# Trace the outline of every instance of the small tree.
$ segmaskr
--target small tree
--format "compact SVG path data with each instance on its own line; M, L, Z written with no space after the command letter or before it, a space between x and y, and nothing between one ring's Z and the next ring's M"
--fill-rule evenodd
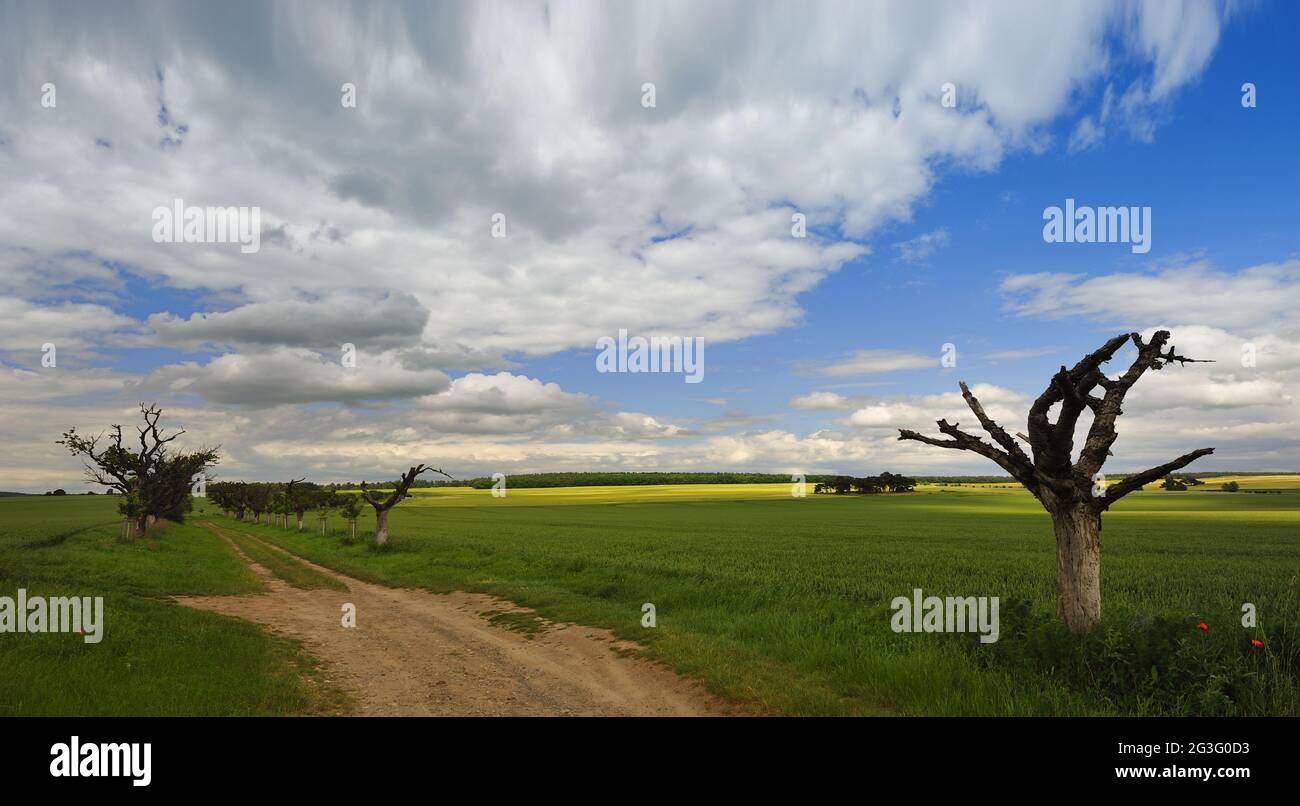
M1177 354L1173 345L1164 350L1171 333L1160 330L1147 343L1136 333L1116 336L1068 370L1064 365L1029 409L1026 440L1032 451L1032 460L1009 433L990 418L964 382L959 384L965 402L996 445L992 445L944 420L937 421L938 428L948 439L931 438L910 430L900 430L899 440L914 440L938 447L975 452L999 465L1039 500L1052 518L1057 548L1056 615L1074 632L1088 632L1100 619L1100 534L1102 513L1123 497L1214 451L1204 447L1105 487L1102 483L1101 469L1118 435L1114 426L1127 393L1147 370L1159 370L1170 364L1195 361ZM1113 380L1100 370L1130 339L1137 349L1137 356L1125 372ZM1092 411L1093 420L1076 461L1072 456L1077 421L1085 409ZM1056 423L1049 420L1049 412L1059 405ZM1100 387L1102 396L1093 394Z
M317 497L317 506L318 524L322 535L327 534L329 513L341 503L338 493L331 489L327 489L321 491Z
M361 494L376 511L376 525L375 546L384 546L389 538L388 523L388 512L406 497L410 486L421 473L428 471L438 473L451 479L452 477L439 469L419 464L410 468L397 483L394 491L384 499L377 498L368 488L367 482L363 481L360 486Z
M1234 493L1239 491L1240 487L1238 481L1229 481L1221 484L1221 491L1228 492Z
M364 502L360 495L340 494L339 512L348 521L350 540L356 541L357 520L362 510Z

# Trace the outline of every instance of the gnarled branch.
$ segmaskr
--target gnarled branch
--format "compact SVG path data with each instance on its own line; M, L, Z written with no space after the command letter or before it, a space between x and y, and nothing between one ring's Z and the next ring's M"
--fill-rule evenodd
M437 473L445 476L449 479L454 478L439 468L428 467L421 463L409 468L399 480L394 491L386 498L381 501L375 497L369 490L367 482L363 481L360 486L361 495L379 512L388 511L405 497L411 485L419 475L427 471Z
M959 384L964 400L975 415L986 432L1004 449L1011 460L1028 471L1031 463L1028 457L1010 434L987 415L979 401L972 393L966 383L962 380Z

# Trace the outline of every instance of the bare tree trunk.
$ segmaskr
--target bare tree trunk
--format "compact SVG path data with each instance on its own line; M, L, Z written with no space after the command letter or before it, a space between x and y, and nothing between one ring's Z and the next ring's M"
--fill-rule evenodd
M376 526L375 545L382 546L386 544L389 536L388 525L388 510L376 510Z
M350 538L355 541L356 537L357 523L358 522L354 519L348 521L349 524Z
M147 535L147 530L148 520L147 516L142 515L136 519L134 533L143 538Z
M319 519L319 523L320 531L322 535L326 534L327 530L327 519L323 517Z
M1100 575L1100 547L1099 543L1100 515L1086 504L1065 507L1052 513L1057 549L1057 583L1056 606L1057 615L1072 633L1085 633L1099 622L1101 614Z

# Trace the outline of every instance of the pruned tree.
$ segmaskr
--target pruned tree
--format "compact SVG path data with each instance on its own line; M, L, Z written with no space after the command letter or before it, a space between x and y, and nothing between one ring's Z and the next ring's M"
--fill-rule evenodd
M419 464L409 468L397 483L393 492L382 500L376 497L370 490L367 482L363 481L360 486L360 494L376 510L376 523L375 546L384 546L388 539L388 512L406 497L411 485L421 473L428 471L438 473L449 479L453 478L440 469Z
M287 501L296 516L297 531L303 532L305 511L315 505L320 489L318 485L311 483L306 483L306 476L301 479L291 479L284 488Z
M202 448L190 453L176 451L169 445L186 432L181 430L168 435L158 426L163 411L155 404L140 403L140 411L145 425L137 426L139 450L135 449L125 438L123 426L112 424L105 440L105 433L86 438L70 428L56 443L65 446L73 456L84 457L87 480L120 492L124 498L119 507L123 515L135 521L135 531L143 537L150 522L159 518L180 521L192 506L191 491L194 477L219 460L219 448Z
M1138 333L1116 336L1068 370L1063 365L1029 409L1026 441L1032 453L1031 459L1010 434L991 419L963 381L960 386L964 400L995 445L958 428L959 424L938 420L938 429L947 439L934 438L901 428L899 440L914 440L938 447L975 452L999 465L1039 500L1052 518L1057 548L1056 614L1072 632L1086 632L1100 620L1100 534L1102 513L1121 498L1214 451L1213 447L1195 450L1164 464L1124 478L1111 486L1104 485L1100 472L1118 435L1115 427L1125 396L1147 370L1159 370L1169 364L1197 361L1178 355L1172 346L1165 350L1171 334L1161 329L1146 343ZM1100 367L1131 339L1138 354L1126 371L1116 379L1109 378ZM1093 420L1077 459L1073 458L1076 425L1085 408L1091 412ZM1049 412L1059 404L1056 422L1049 420Z

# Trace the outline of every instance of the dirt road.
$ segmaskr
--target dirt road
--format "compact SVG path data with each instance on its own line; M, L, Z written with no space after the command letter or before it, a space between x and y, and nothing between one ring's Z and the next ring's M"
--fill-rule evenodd
M220 534L225 527L203 523L238 554L269 587L266 593L240 596L177 597L180 604L244 618L300 641L325 664L326 680L352 695L358 715L695 715L728 713L730 709L697 684L651 662L614 651L635 648L606 631L569 624L549 624L506 601L475 593L436 594L417 589L395 588L364 582L296 558L299 562L346 584L348 591L298 589L279 579ZM344 603L355 604L355 627L342 626ZM538 631L528 634L487 620L492 616Z

